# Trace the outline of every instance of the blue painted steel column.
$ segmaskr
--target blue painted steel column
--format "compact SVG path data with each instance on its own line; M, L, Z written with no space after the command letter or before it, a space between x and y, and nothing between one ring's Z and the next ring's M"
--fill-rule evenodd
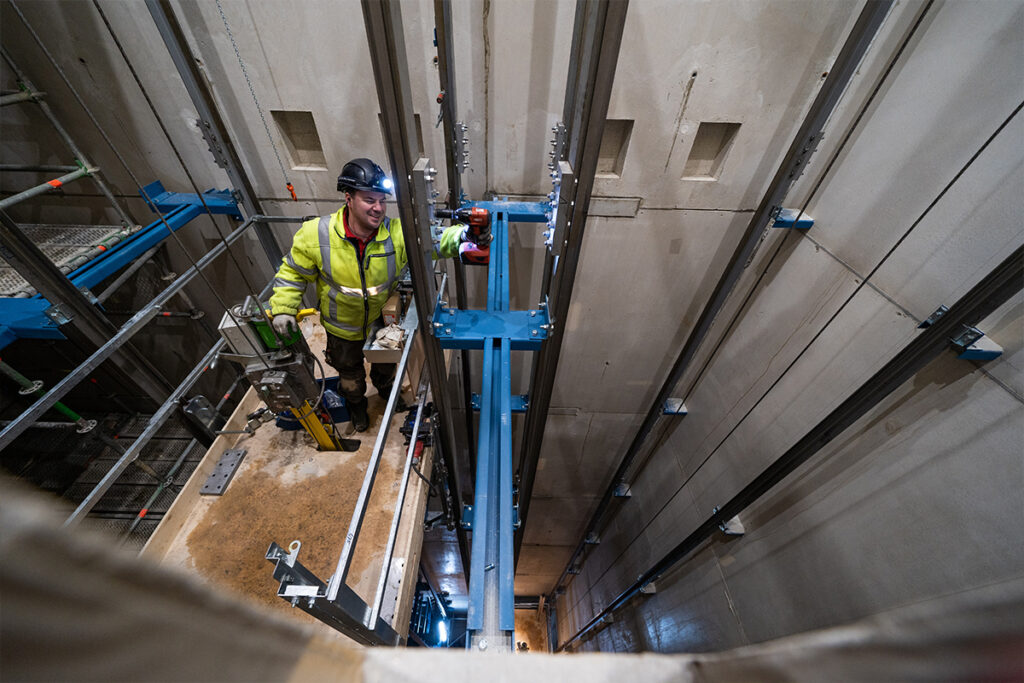
M478 632L484 628L485 612L485 586L489 572L486 568L491 561L488 551L491 537L497 530L491 522L492 486L492 419L493 395L492 386L494 375L492 371L494 351L492 339L487 339L484 348L480 417L478 433L478 457L476 471L471 558L471 564L467 629Z
M500 454L500 526L498 555L500 575L499 624L502 631L514 631L514 546L513 467L511 420L511 348L510 339L501 339L500 364L501 389L499 393L500 407L500 436L499 440Z
M471 632L469 646L478 649L511 650L514 625L514 537L511 368L512 339L508 336L496 337L487 336L483 341L484 354L480 400L480 421L477 453L476 492L474 504L468 627ZM492 213L491 226L493 236L488 274L487 312L493 314L509 313L509 274L508 270L509 228L508 213L502 212Z

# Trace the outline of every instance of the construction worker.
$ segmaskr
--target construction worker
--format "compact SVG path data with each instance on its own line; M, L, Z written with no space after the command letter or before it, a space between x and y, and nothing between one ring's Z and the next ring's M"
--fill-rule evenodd
M327 332L326 359L338 371L340 393L346 400L354 429L360 433L369 427L367 408L363 345L380 317L382 308L397 284L397 278L409 261L399 218L386 218L386 198L392 191L392 184L380 167L370 159L358 158L345 164L337 182L338 191L345 193L345 205L333 214L304 222L294 237L292 246L278 270L270 303L274 329L281 335L290 335L297 326L296 317L306 284L316 280L320 320ZM457 224L445 229L440 240L440 257L458 256L460 245L466 240L467 226ZM371 365L370 378L381 397L389 396L395 377L395 364L376 363Z

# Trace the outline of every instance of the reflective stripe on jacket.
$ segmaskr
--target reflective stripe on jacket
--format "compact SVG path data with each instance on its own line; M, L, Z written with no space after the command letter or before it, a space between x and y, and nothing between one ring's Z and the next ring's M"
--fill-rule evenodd
M343 207L334 214L306 221L295 234L290 252L285 255L275 278L270 304L272 314L296 314L301 306L301 299L307 283L316 281L321 322L329 333L348 340L365 339L375 321L379 318L384 304L396 286L398 277L408 261L400 220L385 218L378 229L376 237L367 243L361 264L356 246L344 236ZM445 229L441 238L440 257L457 256L465 226L457 225Z

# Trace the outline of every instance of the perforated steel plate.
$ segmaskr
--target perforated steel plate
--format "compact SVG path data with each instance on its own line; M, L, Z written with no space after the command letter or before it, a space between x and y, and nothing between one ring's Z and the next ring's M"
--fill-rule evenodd
M228 449L223 454L212 472L200 490L200 495L221 495L229 484L246 453L246 449Z

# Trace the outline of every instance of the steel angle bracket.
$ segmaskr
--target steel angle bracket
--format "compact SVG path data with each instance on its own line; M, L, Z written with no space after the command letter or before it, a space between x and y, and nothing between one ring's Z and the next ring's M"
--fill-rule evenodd
M988 337L978 328L971 326L962 326L960 333L951 339L951 343L959 359L981 361L988 361L997 358L1003 354L1003 348Z
M272 541L265 558L274 565L273 577L280 583L277 595L308 614L364 645L375 645L394 646L400 644L400 637L388 624L379 618L372 629L365 625L371 609L346 585L342 585L336 600L332 602L325 597L326 584L297 560L297 548L291 553Z
M776 207L772 214L771 228L788 228L802 230L806 230L810 228L814 225L814 219L805 213L797 209L792 209Z
M544 234L546 244L553 256L560 256L565 245L565 239L574 203L571 198L575 193L573 187L576 181L573 170L568 161L559 161L550 174L553 182L553 191L549 193L550 207L547 229Z

